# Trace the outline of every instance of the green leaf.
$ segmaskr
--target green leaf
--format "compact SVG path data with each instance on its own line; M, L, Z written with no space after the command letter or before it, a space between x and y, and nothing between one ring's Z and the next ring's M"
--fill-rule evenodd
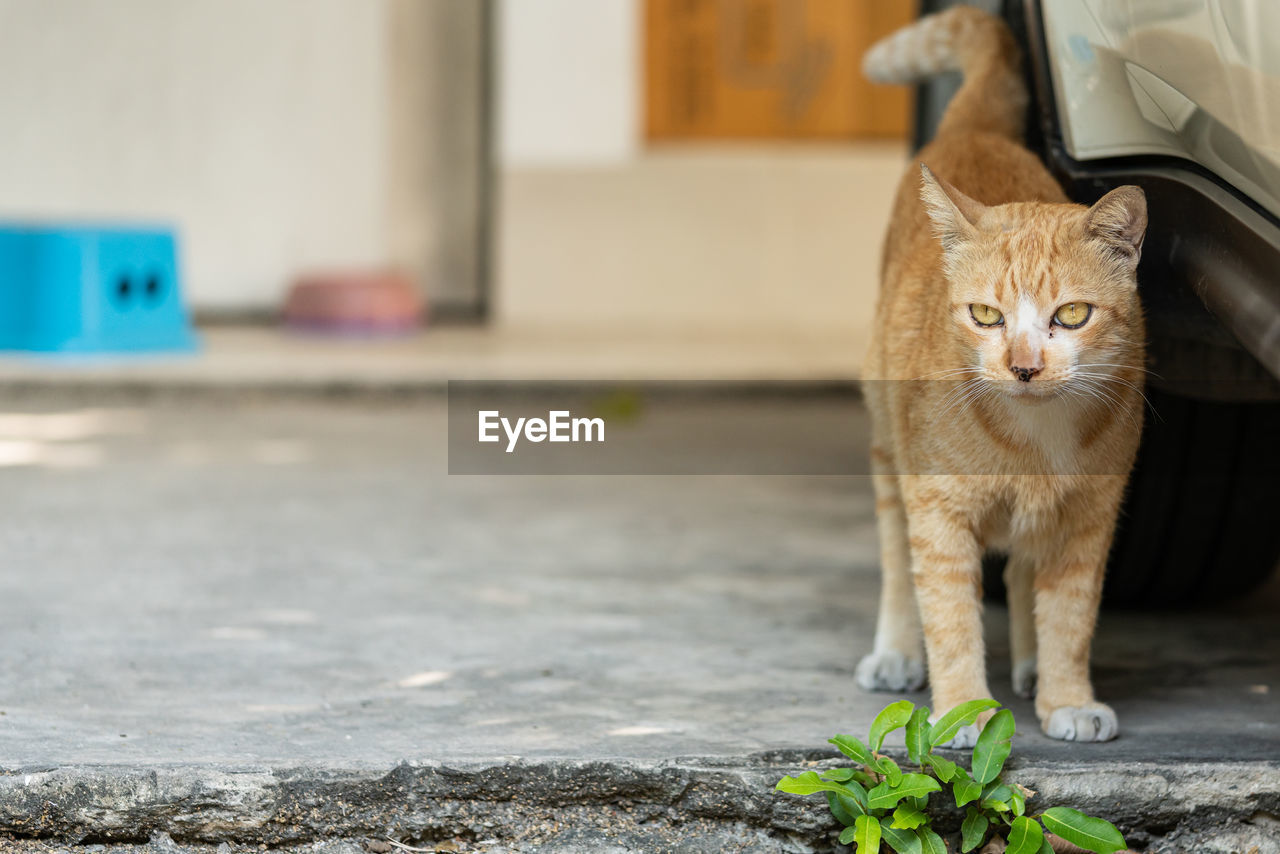
M1011 741L1015 728L1013 714L1007 709L1001 709L987 723L980 734L974 748L971 765L973 780L985 784L990 782L998 776L1011 750Z
M955 707L942 716L932 725L930 737L931 748L952 740L961 728L975 722L978 716L987 710L998 707L999 703L993 699L981 699L965 702Z
M900 803L895 809L891 826L898 829L914 830L927 821L925 814L911 804Z
M981 798L986 799L1007 802L1012 793L1012 789L997 778L984 787Z
M874 786L880 781L865 771L855 770L853 781L857 782L867 789Z
M913 831L895 828L891 825L882 825L881 827L884 841L898 854L922 854L922 846L919 838Z
M941 785L934 777L924 774L913 773L903 775L901 783L894 790L899 796L913 798L927 795L932 792L941 790Z
M1045 840L1043 830L1038 822L1026 817L1019 817L1014 819L1008 836L1006 854L1038 854Z
M918 764L924 764L924 757L931 751L930 740L931 727L928 721L929 708L922 706L916 708L907 722L905 736L908 755L912 761Z
M953 784L953 792L957 807L962 807L971 802L976 800L981 796L982 786L981 784L971 780L963 780Z
M922 774L904 774L898 786L894 787L887 781L874 788L869 794L868 801L869 807L874 809L891 808L904 798L914 797L941 790L941 784L931 776Z
M1041 847L1038 854L1056 854L1047 837L1042 840Z
M961 827L962 839L961 852L969 852L981 845L985 840L989 824L987 817L971 806Z
M841 824L847 827L854 825L858 815L866 814L865 808L852 798L832 792L827 792L826 796L831 813Z
M890 732L905 725L911 716L915 705L909 701L903 700L889 705L882 710L873 721L869 734L869 743L873 751L879 751L882 747L885 736Z
M979 802L981 807L994 812L1003 813L1010 812L1011 809L1009 805L1001 801L991 800L983 800Z
M821 776L825 779L843 783L853 779L855 774L855 769L849 768L833 768L821 773Z
M1014 787L1011 792L1008 802L1016 816L1022 816L1025 812L1025 796L1020 789Z
M931 829L926 827L922 827L916 830L917 835L921 842L922 854L948 854L946 846L942 838L935 832Z
M1012 808L1013 789L1002 783L999 778L988 784L983 790L981 797L981 805L998 812L1009 812Z
M876 761L870 749L857 737L846 735L837 735L828 741L837 747L844 755L869 767L875 767Z
M883 756L878 760L877 767L886 777L891 787L896 787L900 782L903 775L897 763L891 757Z
M940 756L929 753L924 758L929 765L933 768L939 779L945 782L951 781L955 776L958 766L954 763Z
M851 844L854 840L856 833L855 827L850 826L843 829L839 836L839 842L842 844L847 845Z
M881 826L877 819L868 815L858 816L855 825L855 831L854 840L857 851L863 854L878 854L881 837Z
M1076 810L1063 807L1054 807L1045 811L1042 818L1045 828L1067 841L1096 854L1109 854L1126 849L1127 845L1122 835L1114 825L1102 819L1088 816Z
M795 777L785 776L776 784L776 790L797 795L810 795L821 791L826 792L833 792L850 797L855 797L854 789L842 784L821 779L816 771L807 771Z

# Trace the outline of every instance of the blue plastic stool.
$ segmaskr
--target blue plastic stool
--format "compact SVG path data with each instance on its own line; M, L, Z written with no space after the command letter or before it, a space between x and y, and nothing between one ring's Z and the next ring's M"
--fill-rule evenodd
M197 344L181 294L175 235L169 230L98 227L71 227L0 225L0 349L75 354L180 351L193 351Z

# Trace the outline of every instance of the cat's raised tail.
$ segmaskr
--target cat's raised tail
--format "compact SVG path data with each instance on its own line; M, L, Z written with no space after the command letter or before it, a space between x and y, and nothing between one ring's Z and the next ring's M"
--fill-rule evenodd
M1002 20L988 13L969 6L957 6L925 17L881 40L870 48L863 60L863 72L872 80L885 83L913 83L942 72L962 71L964 83L951 102L939 126L938 135L955 131L996 133L1022 141L1028 96L1022 76L1020 51L1012 34Z

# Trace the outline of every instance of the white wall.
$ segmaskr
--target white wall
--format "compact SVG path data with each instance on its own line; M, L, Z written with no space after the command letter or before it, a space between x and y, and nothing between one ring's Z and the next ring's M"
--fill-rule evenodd
M638 153L640 138L640 9L638 0L501 0L499 22L498 146L503 165L515 167L568 164L595 165L624 162Z
M375 264L387 261L387 1L375 0L0 0L0 49L5 71L0 76L0 218L125 218L174 222L182 229L189 298L204 307L271 306L300 267Z
M618 168L511 169L503 182L496 304L498 322L513 328L610 330L623 336L641 331L696 338L704 334L762 335L778 341L813 333L845 334L850 341L866 342L873 318L882 241L896 188L907 167L905 145L869 143L853 146L686 148L656 152Z
M502 175L499 185L494 320L509 328L611 330L623 338L646 332L662 337L731 334L789 341L829 333L865 347L877 285L879 248L906 153L901 145L694 145L646 150L641 134L643 17L639 0L501 0L498 122Z

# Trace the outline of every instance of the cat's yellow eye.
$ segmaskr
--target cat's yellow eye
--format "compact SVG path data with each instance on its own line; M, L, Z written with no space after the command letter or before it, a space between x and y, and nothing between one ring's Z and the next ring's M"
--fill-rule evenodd
M1061 306L1054 315L1054 319L1057 324L1066 328L1078 328L1084 325L1090 318L1093 306L1087 303L1079 302L1073 302Z
M996 326L1003 323L1003 316L1000 311L990 306L976 303L969 306L970 313L975 322L980 326L987 327Z

